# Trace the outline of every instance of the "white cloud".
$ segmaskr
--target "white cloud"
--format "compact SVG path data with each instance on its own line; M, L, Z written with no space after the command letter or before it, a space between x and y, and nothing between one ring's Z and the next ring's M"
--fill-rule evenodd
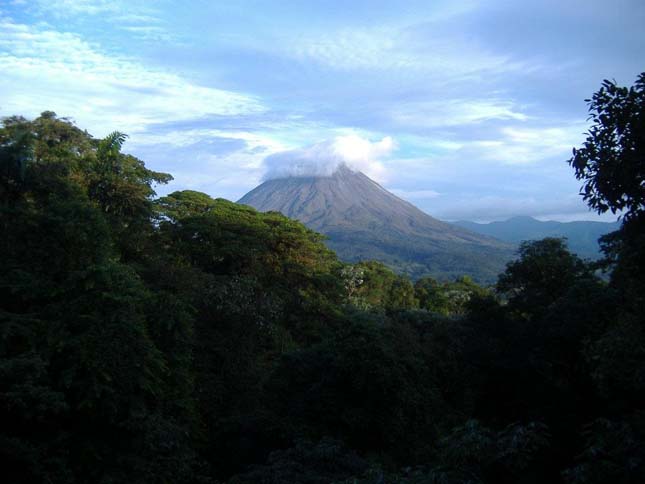
M440 193L436 191L432 190L408 190L397 188L388 188L389 191L402 198L408 200L431 199L439 197Z
M160 22L159 18L151 15L132 13L131 11L126 13L119 13L115 18L115 20L121 23L136 24L140 24L147 23L152 24Z
M499 99L453 99L445 101L435 101L421 102L398 105L391 110L391 117L397 124L408 127L439 128L445 127L460 126L494 120L506 120L525 121L530 118L518 109L511 101Z
M159 25L123 25L118 28L123 31L127 32L144 41L165 42L177 41L177 38L169 32L166 28Z
M380 160L390 154L395 149L395 144L391 137L385 137L379 141L373 142L356 135L347 135L337 137L304 148L280 152L269 156L265 159L264 164L266 171L264 179L313 176L331 176L340 166L344 164L353 169L364 173L377 181L382 181L385 177L385 168Z
M37 0L36 3L42 9L60 16L67 15L90 14L101 14L107 12L116 12L121 8L117 1L109 0Z
M132 0L125 2L118 0L35 0L33 3L39 12L58 17L67 17L83 15L98 15L113 14L121 12L151 12L150 4L146 5L146 3L139 0Z
M1 113L5 115L18 114L33 116L46 109L54 111L63 116L71 116L83 127L99 136L116 129L132 134L142 131L150 124L193 119L209 115L236 115L261 112L265 109L257 98L226 90L199 85L177 74L145 66L133 59L102 52L98 46L84 41L79 35L18 24L6 19L0 19L0 68L4 82L0 85Z
M399 42L398 34L394 29L378 29L366 30L354 29L335 32L327 35L304 37L297 43L283 46L289 55L304 60L311 60L330 67L345 70L351 70L365 68L387 69L396 68L410 68L418 65L420 61L406 52L401 51L396 47Z
M35 0L27 10L47 20L56 19L69 19L85 21L90 20L94 23L104 23L123 32L128 36L140 41L157 43L163 42L176 44L180 43L178 37L161 18L161 13L158 2L153 2L142 0Z
M167 144L177 148L187 147L203 141L207 141L216 138L232 139L244 141L250 149L256 149L261 148L264 152L264 157L269 153L273 153L286 150L287 146L269 136L254 132L235 130L226 130L210 128L195 128L191 129L174 130L162 133L141 133L131 140L130 144L139 145L152 145Z
M363 69L382 71L398 71L397 77L406 78L404 71L412 71L442 82L450 82L456 80L478 80L486 73L520 72L537 68L515 60L506 55L492 52L469 36L454 32L448 38L437 29L433 21L425 19L408 20L408 22L370 27L356 26L318 33L305 32L298 35L296 42L275 42L256 47L262 50L277 50L288 56L307 62L314 62L326 67L342 71L353 71Z
M509 164L517 164L534 163L543 160L557 158L565 160L571 156L572 147L578 145L584 138L585 125L578 123L552 127L520 127L508 126L500 129L500 137L496 139L478 140L472 142L469 149L478 152L480 157L485 160L502 162Z

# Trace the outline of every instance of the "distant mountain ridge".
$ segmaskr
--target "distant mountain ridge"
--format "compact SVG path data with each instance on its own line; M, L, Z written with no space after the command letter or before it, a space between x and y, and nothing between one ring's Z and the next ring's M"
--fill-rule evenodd
M584 258L596 259L601 256L597 238L619 229L621 222L572 221L574 222L540 221L532 217L524 216L518 216L507 220L488 223L479 223L467 221L454 222L454 225L507 242L516 244L526 240L535 240L547 237L566 237L571 251Z
M445 279L467 274L482 282L490 282L503 270L505 263L513 256L513 246L500 241L438 220L391 193L362 173L354 171L342 164L332 176L320 177L294 177L268 180L241 198L238 203L249 205L261 211L278 211L291 218L299 220L312 229L328 236L328 244L343 260L352 261L371 259L378 260L414 278L429 275Z

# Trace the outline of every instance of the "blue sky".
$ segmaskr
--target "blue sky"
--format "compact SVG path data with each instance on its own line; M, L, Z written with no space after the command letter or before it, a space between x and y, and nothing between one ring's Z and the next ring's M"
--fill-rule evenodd
M585 101L607 77L630 86L645 66L645 1L628 1L480 1L265 1L149 0L1 0L0 5L0 115L21 114L31 118L48 109L68 117L97 137L117 129L131 135L124 150L142 158L151 168L171 172L176 179L159 193L188 188L235 200L275 172L275 164L329 157L348 160L403 198L441 219L498 220L521 214L556 220L597 219L578 197L579 185L566 162L573 146L581 145L588 124Z

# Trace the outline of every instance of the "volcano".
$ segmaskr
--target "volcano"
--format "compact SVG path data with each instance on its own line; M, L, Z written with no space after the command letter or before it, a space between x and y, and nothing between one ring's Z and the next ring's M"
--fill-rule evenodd
M481 283L493 282L513 253L513 246L490 237L472 232L436 219L396 196L362 173L341 165L331 176L291 177L267 180L241 198L238 203L248 205L260 211L278 211L290 218L297 219L310 228L327 236L327 244L343 261L377 260L414 279L428 275L445 281L466 274Z

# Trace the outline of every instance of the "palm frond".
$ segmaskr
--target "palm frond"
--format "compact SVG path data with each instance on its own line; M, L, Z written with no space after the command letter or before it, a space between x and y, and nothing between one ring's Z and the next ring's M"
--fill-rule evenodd
M118 131L114 131L101 140L99 144L99 151L103 153L119 153L122 147L129 135Z

